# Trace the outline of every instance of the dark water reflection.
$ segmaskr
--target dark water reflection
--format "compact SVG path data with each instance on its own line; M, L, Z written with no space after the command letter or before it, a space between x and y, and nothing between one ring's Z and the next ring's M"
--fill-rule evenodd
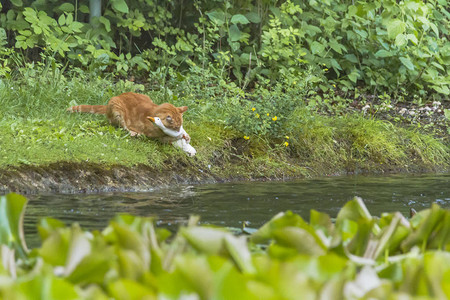
M80 195L51 194L30 196L25 219L25 227L28 245L39 246L36 234L36 224L39 217L50 216L61 220L68 224L78 221L84 229L102 229L116 213L128 213L141 216L158 216L158 224L176 230L180 223L185 223L189 215L194 214L200 215L203 223L235 227L242 227L242 222L247 221L251 227L258 227L280 211L292 210L308 220L310 210L315 209L336 216L340 208L349 200L356 196L362 197L373 216L384 212L399 211L408 217L410 206L418 210L429 207L433 202L450 209L450 174L436 175L395 176L360 176L333 177L287 182L260 182L200 185L196 186L179 186L175 188L146 193L119 193Z

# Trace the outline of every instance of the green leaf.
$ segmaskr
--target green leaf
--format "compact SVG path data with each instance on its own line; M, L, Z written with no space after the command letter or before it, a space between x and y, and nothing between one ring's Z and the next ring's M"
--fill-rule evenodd
M361 198L355 197L354 199L346 203L343 208L339 212L335 223L339 226L342 221L347 220L351 220L357 222L361 220L371 221L372 217L370 214ZM358 72L355 68L352 72Z
M82 299L75 286L63 279L55 277L53 274L49 274L49 272L45 272L45 274L38 274L40 275L31 277L27 280L18 281L16 285L9 291L11 294L6 293L1 295L8 299L60 299L71 300Z
M11 0L11 3L15 6L21 7L23 4L22 0Z
M311 52L314 54L319 54L319 55L323 53L325 49L325 46L322 44L316 41L314 41L311 45Z
M121 278L115 281L110 282L107 287L109 292L112 299L156 299L154 292L147 286L135 281Z
M401 246L404 251L408 251L412 247L417 245L418 246L426 247L426 243L431 235L433 231L441 222L441 221L445 216L445 212L436 204L432 204L432 208L420 212L415 215L411 220L411 224L413 225L414 231L403 241Z
M252 274L256 272L255 267L253 266L251 254L247 247L246 238L242 236L238 238L231 235L226 235L224 239L225 244L226 248L236 264L242 272Z
M260 17L257 13L253 12L250 12L245 15L248 20L253 23L259 23L261 22L261 18Z
M414 66L410 59L407 57L401 57L399 58L403 65L410 70L414 70L415 67Z
M240 14L235 14L237 15L233 15L230 21L233 24L246 24L250 23L249 21L244 15Z
M79 8L79 9L82 13L89 14L90 12L90 10L88 6L86 5L81 5Z
M224 237L230 233L218 229L203 227L189 227L187 228L182 228L181 232L191 245L197 250L207 254L218 254L224 250Z
M350 62L356 64L358 63L358 61L357 57L353 54L348 54L344 55L344 58L348 60Z
M444 114L448 121L449 119L450 121L450 109L444 109Z
M218 25L218 26L222 26L225 22L225 13L220 10L218 10L216 11L207 12L206 14L211 20L212 21Z
M23 221L25 209L27 203L27 199L19 194L11 193L5 196L0 196L0 244L3 244L15 250L20 258L26 258L28 250L25 242L23 228Z
M71 3L66 2L62 4L59 7L60 10L66 12L73 12L75 9L73 4Z
M229 27L229 35L232 42L235 42L240 40L241 36L241 32L237 26L237 25L234 24Z
M64 228L65 224L59 220L51 218L43 218L39 220L38 227L38 232L42 241L46 240L51 234L51 233L59 228Z
M413 34L407 34L407 36L408 40L409 40L416 45L417 45L418 41L417 37Z
M325 248L317 242L317 238L316 238L310 233L306 230L296 227L284 227L284 228L274 231L274 238L276 242L283 246L295 248L298 252L302 254L315 255L321 255L325 254Z
M379 58L390 57L394 55L391 51L384 50L380 50L375 53L375 57Z
M392 19L390 20L389 20L386 26L387 27L388 37L392 39L394 39L398 36L396 35L402 34L405 30L406 25L405 24L403 21L396 19Z
M111 0L113 9L122 13L128 13L129 11L128 5L126 4L125 0Z
M66 21L65 15L63 13L58 19L58 24L61 26L65 25Z
M109 32L111 31L110 21L106 18L102 16L101 15L99 19L100 23L102 23L105 27L106 31Z
M430 26L434 32L437 38L439 38L439 32L438 28L434 23L430 23Z
M402 47L406 45L408 41L406 35L404 34L398 34L395 39L395 45L399 47Z

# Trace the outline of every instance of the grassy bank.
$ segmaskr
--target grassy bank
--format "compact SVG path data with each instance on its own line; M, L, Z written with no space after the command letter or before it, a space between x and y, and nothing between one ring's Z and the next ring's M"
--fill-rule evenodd
M99 164L106 167L117 165L131 167L142 165L158 170L178 169L180 164L187 164L207 170L219 177L227 178L234 177L247 178L299 176L309 176L361 171L377 172L396 171L441 170L448 169L450 159L448 143L423 132L416 127L400 126L355 112L326 115L306 101L299 89L292 87L286 92L276 91L256 91L254 100L250 98L236 87L219 83L208 87L194 83L195 79L171 82L168 86L173 88L152 88L128 81L83 76L72 72L63 76L57 69L52 72L35 73L31 70L12 79L3 79L0 84L0 168L48 165L60 161L82 164ZM85 114L70 114L65 111L67 107L77 104L104 104L113 96L128 91L147 93L156 103L171 102L177 105L188 105L189 109L185 116L185 128L192 138L192 145L198 150L198 155L192 159L172 147L141 137L131 137L123 130L110 126L104 116Z

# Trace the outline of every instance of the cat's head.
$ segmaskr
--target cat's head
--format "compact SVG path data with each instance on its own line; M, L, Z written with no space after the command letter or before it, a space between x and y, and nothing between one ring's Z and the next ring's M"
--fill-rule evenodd
M182 125L183 121L183 114L188 108L187 106L177 107L169 103L165 103L160 105L154 112L154 116L160 118L165 127L173 130L178 131Z

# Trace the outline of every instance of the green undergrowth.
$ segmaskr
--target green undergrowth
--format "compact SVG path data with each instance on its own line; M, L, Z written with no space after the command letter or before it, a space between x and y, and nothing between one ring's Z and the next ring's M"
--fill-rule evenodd
M157 227L155 217L137 217L130 215L116 215L103 231L87 231L75 223L68 225L50 217L42 218L37 225L41 245L29 250L23 233L23 222L27 198L17 194L0 195L0 253L1 299L176 299L411 299L448 299L450 295L450 212L434 204L408 219L399 212L385 213L372 217L361 198L357 197L346 203L335 217L312 209L308 221L289 211L279 213L259 228L225 228L199 225L199 217L193 216L173 234L166 229Z
M251 94L245 93L235 86L221 82L202 87L198 77L172 81L167 87L151 90L141 84L109 78L92 77L78 73L76 69L64 75L56 68L51 71L39 72L31 69L13 79L0 81L0 168L28 165L45 165L62 161L78 163L88 162L102 164L106 166L119 165L130 166L145 165L162 170L170 168L181 162L197 166L197 169L208 170L218 177L267 177L306 176L358 171L435 170L448 169L450 158L448 145L442 140L426 134L415 127L402 127L386 121L366 117L359 113L350 113L339 115L324 115L307 105L303 92L296 88L275 86L271 91L260 88ZM198 151L196 158L189 158L170 145L164 145L144 137L130 137L124 130L110 126L104 115L72 114L65 111L69 106L81 104L105 104L112 96L129 91L147 93L156 103L169 102L179 106L188 105L189 109L185 114L185 128L192 138L192 144Z

